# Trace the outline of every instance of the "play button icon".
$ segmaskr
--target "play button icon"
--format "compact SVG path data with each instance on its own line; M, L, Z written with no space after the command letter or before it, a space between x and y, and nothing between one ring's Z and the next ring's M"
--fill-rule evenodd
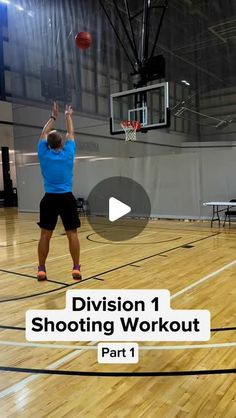
M113 222L119 219L130 212L131 212L131 207L125 204L119 200L113 197L112 197L110 198L109 199L109 221Z
M118 242L131 239L140 234L146 226L149 220L151 211L151 207L149 198L143 187L132 179L125 177L116 176L105 179L100 182L92 189L87 198L88 204L88 212L87 219L93 230L88 236L91 241L102 242L106 240Z

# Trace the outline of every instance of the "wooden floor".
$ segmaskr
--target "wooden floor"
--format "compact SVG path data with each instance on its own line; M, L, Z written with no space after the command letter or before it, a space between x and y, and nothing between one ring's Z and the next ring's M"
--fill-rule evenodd
M39 283L35 280L37 244L39 233L36 214L17 213L16 209L1 209L0 214L0 286L1 292L0 329L1 333L0 346L0 414L1 418L10 417L35 417L132 418L213 417L236 418L236 278L236 225L219 230L216 226L211 230L208 222L151 221L141 235L130 241L115 244L95 235L83 217L80 232L83 281L75 284L71 276L71 264L66 237L60 223L54 233L47 265L49 281ZM27 309L64 309L66 290L71 289L110 289L115 288L138 289L169 289L172 296L171 306L175 309L209 309L212 317L210 341L199 343L201 347L192 349L178 346L193 346L197 343L141 343L139 364L119 365L98 364L93 342L64 343L72 347L67 349L54 348L55 343L47 343L47 347L38 347L26 341L24 332L25 322L24 316ZM82 376L80 372L111 372L111 376ZM130 372L129 376L112 376L114 372ZM145 376L145 372L156 372L155 376ZM80 350L73 350L76 345L85 346ZM144 372L143 376L134 376L138 372ZM169 349L169 345L174 345L176 349ZM142 349L151 345L151 350ZM70 371L76 371L75 375L70 375ZM204 374L193 372L202 370ZM35 369L39 369L40 373L35 373ZM55 374L61 371L65 374Z

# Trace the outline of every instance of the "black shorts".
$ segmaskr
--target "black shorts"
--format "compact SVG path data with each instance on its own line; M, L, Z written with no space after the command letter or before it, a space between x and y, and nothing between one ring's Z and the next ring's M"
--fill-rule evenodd
M57 194L51 193L46 193L40 203L40 220L37 224L42 228L51 231L55 229L59 215L66 231L75 229L80 227L80 222L78 214L76 200L72 193L68 191L68 193Z

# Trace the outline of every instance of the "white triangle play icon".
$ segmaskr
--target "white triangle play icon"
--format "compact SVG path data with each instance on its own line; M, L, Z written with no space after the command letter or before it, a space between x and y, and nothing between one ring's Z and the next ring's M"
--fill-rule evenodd
M113 197L112 197L110 198L109 199L109 221L113 222L122 217L128 213L131 212L131 207L125 204L119 200Z

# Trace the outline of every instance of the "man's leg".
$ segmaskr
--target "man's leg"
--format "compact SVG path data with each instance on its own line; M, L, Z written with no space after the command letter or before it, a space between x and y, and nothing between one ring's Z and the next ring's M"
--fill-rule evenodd
M49 251L49 247L50 241L53 231L41 228L41 234L40 239L38 245L38 258L39 262L38 275L37 274L38 280L45 280L47 279L46 274L46 270L45 265L47 256Z
M57 207L58 205L58 198L56 194L50 194L46 193L40 203L40 219L38 224L41 229L41 234L40 239L38 245L38 254L39 264L37 276L39 280L47 280L45 264L49 249L50 240L53 232L56 226L58 215Z
M60 214L66 233L69 243L69 248L70 252L73 262L73 266L72 275L74 279L81 280L82 278L80 268L81 270L80 261L80 245L79 240L77 234L77 228L80 227L80 221L78 216L76 200L72 193L66 193L63 198L61 205L59 214Z
M82 279L82 278L80 270L80 263L79 265L80 259L80 245L77 233L77 229L72 229L74 230L67 230L66 232L69 243L69 248L73 262L73 270L72 272L73 278L78 280Z

